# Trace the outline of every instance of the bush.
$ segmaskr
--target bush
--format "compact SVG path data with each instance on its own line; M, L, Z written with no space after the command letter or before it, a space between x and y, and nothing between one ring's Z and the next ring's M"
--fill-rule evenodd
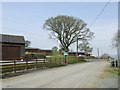
M47 66L48 64L48 67L55 67L62 66L61 62L63 62L63 60L64 56L52 56L48 58L47 57L48 62Z
M68 56L66 57L67 61L68 64L76 63L77 61L77 57L75 56Z
M96 59L96 57L94 56L86 56L85 59Z
M48 65L47 63L48 67L56 67L66 65L65 62L65 57L63 56L52 56L46 59L48 59ZM85 58L83 57L69 56L66 57L66 62L67 64L71 64L81 62L85 62Z
M28 53L26 54L25 55L25 60L26 60L39 59L41 59L45 57L45 55L41 53Z
M78 56L78 61L81 62L85 62L85 57L81 57L83 56L79 57Z
M56 56L61 54L59 53L61 52L54 50L53 50L52 53L52 55Z

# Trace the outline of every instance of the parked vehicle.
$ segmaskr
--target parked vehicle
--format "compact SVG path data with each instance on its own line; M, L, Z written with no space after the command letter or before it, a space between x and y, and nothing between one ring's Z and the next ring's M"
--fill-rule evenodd
M111 59L111 65L114 67L118 67L118 60L113 59L112 61Z

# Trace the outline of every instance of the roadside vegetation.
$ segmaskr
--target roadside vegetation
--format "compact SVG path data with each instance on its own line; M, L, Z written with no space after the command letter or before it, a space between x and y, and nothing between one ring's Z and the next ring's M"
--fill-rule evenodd
M94 56L85 56L85 59L95 60L98 59Z
M52 56L45 58L44 57L44 56L45 55L36 53L32 54L34 53L30 54L30 53L26 55L26 57L25 61L15 61L14 63L14 61L10 64L3 65L0 67L2 70L3 79L5 74L5 77L7 77L7 75L11 74L15 74L21 72L27 71L29 70L33 70L47 68L51 68L56 67L65 66L69 64L73 64L78 63L85 62L85 58L83 57L69 56L65 57L62 55L56 56ZM42 61L38 59L42 58ZM27 61L28 60L30 61Z
M118 67L116 67L108 66L104 71L104 75L107 76L113 77L120 76L120 72Z

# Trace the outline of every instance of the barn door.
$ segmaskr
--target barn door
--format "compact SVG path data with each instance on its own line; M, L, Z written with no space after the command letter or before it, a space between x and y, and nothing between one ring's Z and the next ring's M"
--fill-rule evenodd
M2 46L2 59L5 60L18 59L20 59L21 55L21 47L19 46Z

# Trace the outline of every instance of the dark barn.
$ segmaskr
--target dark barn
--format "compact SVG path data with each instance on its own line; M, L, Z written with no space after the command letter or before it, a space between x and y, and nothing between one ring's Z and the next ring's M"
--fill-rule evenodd
M2 60L20 60L23 56L24 58L25 52L25 41L23 36L19 36L11 35L1 34L2 38L2 42L1 40L0 42L2 45Z

